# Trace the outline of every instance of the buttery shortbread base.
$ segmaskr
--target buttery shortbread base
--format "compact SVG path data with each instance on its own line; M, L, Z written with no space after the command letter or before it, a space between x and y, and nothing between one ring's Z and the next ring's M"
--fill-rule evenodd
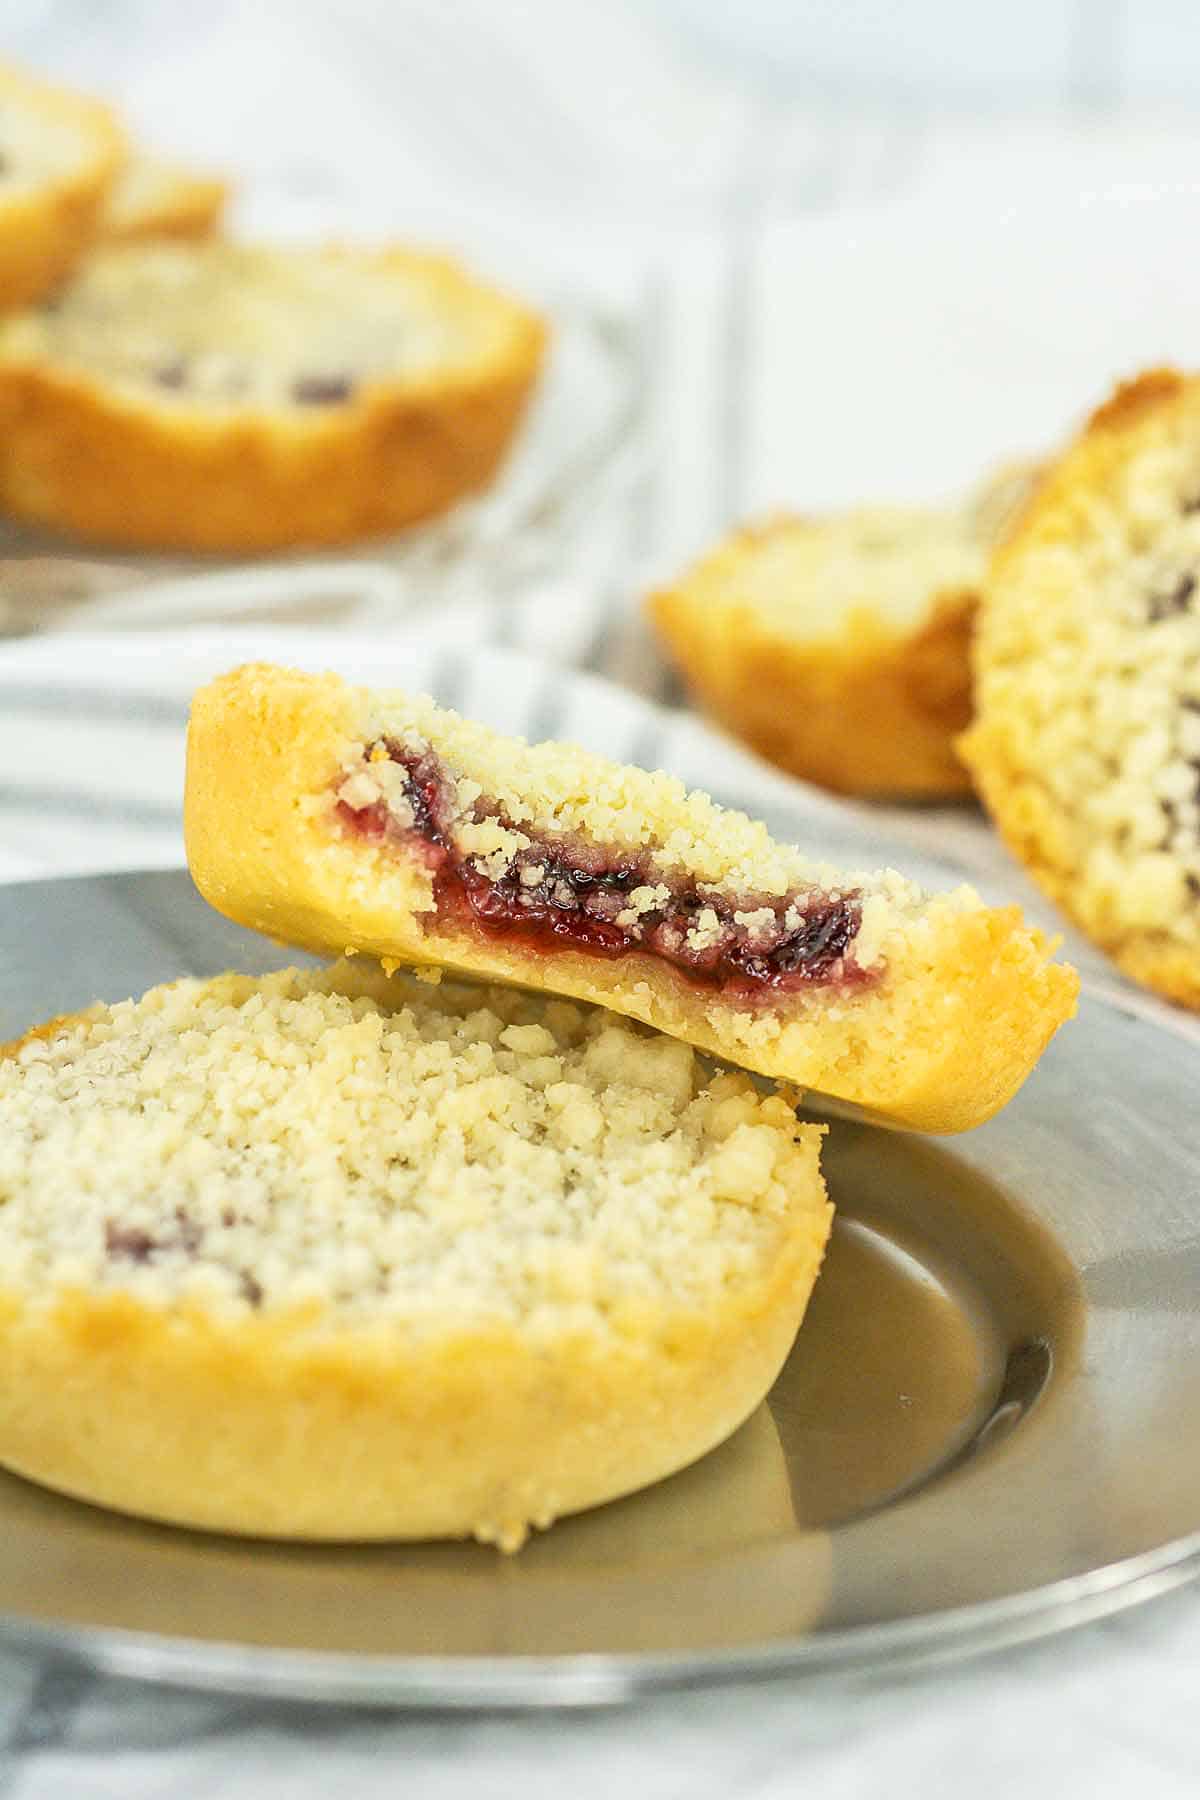
M1134 979L1192 1007L1200 1007L1200 612L1196 592L1200 551L1200 380L1156 370L1121 388L1045 475L1036 498L995 562L987 584L976 652L977 718L962 747L983 798L1008 845L1064 911Z
M595 1002L741 1065L857 1105L892 1121L932 1131L962 1130L990 1116L1019 1088L1057 1026L1073 1012L1078 979L1013 909L989 910L969 889L930 899L893 872L850 876L773 842L765 828L672 781L561 745L526 746L445 712L426 699L352 688L336 679L252 665L198 693L190 722L185 818L189 862L199 889L221 912L280 941L331 952L364 951L389 963L444 966ZM435 823L421 784L446 815Z
M165 238L190 241L207 238L216 232L229 194L229 183L217 177L200 175L160 157L138 152L130 158L107 194L98 223L98 238L105 243L126 243Z
M546 331L535 314L441 258L404 251L287 251L232 244L146 242L104 248L89 258L48 309L19 314L0 325L0 506L25 521L115 545L235 552L346 542L391 532L443 510L491 480L516 429L540 366Z
M507 991L426 986L359 968L183 983L44 1027L0 1059L0 1251L0 1463L72 1495L168 1522L268 1536L326 1538L477 1537L515 1549L530 1527L636 1489L689 1463L730 1434L763 1399L794 1339L823 1255L831 1217L818 1167L820 1129L799 1124L784 1097L760 1095L746 1077L708 1072L688 1047L582 1008Z
M123 138L109 110L89 99L34 79L8 65L0 63L0 311L27 305L45 295L71 268L92 240L106 193L118 175L124 153Z
M953 743L971 716L969 642L986 560L1032 481L1031 465L1014 465L996 475L959 507L865 509L818 519L783 517L735 533L649 603L651 617L698 699L714 717L776 765L837 792L924 797L963 793L971 785Z

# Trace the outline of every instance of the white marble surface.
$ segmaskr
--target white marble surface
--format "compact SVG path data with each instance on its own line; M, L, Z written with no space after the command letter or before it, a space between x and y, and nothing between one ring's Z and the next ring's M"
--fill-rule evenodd
M939 119L907 107L856 114L754 93L729 81L721 58L687 59L632 11L560 5L290 0L157 7L147 0L20 0L6 47L108 87L149 137L245 173L242 225L291 233L393 231L450 242L595 322L618 344L619 428L586 472L581 501L530 521L505 495L460 549L438 626L464 645L497 637L661 693L665 677L626 612L641 584L749 507L941 491L984 461L1057 435L1116 371L1168 354L1196 360L1200 294L1189 254L1200 140L1188 118ZM1194 1796L1200 1779L1200 1598L1187 1592L1051 1643L920 1676L813 1685L796 1682L667 1696L616 1712L553 1717L368 1716L151 1691L6 1653L0 1687L0 1795L25 1797L414 1794L716 1796L1009 1794ZM29 783L28 737L0 709L0 877L172 855L166 799L152 791L138 823L81 823L73 840ZM288 614L259 589L137 590L111 627ZM324 623L434 626L419 561L315 607ZM64 662L87 609L29 601L28 575L2 564L0 587L24 622L59 634ZM925 816L905 822L914 844L963 854L962 826ZM570 404L544 440L555 466L572 439Z

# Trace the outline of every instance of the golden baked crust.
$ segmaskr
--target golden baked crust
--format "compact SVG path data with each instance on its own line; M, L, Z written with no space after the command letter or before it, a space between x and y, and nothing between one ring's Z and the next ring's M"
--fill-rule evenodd
M474 1537L516 1550L528 1529L641 1488L678 1470L724 1440L759 1405L796 1335L796 1287L816 1269L783 1256L772 1281L732 1295L711 1317L647 1317L641 1334L612 1341L581 1337L548 1370L545 1352L501 1327L406 1346L364 1334L323 1341L306 1332L304 1318L220 1325L194 1311L165 1316L126 1296L64 1293L48 1308L0 1292L0 1461L16 1472L82 1499L167 1522L260 1536L351 1540Z
M147 244L106 249L92 257L51 320L23 314L0 329L0 505L17 518L111 544L204 551L249 552L287 546L333 544L388 533L443 510L491 480L519 422L540 366L546 332L540 319L518 303L473 280L450 260L397 249L380 253L255 251L244 246ZM128 343L136 346L162 325L163 308L153 303L154 284L177 290L191 280L238 303L252 281L270 286L282 270L296 285L343 275L348 292L343 313L351 338L357 326L353 293L355 277L414 297L416 323L446 332L447 353L393 373L364 370L350 393L323 395L319 404L293 403L285 391L243 400L164 379L174 368L122 370L121 318L104 309L125 284L137 291ZM272 328L240 355L248 371L275 352L281 333ZM222 356L212 308L196 308L198 333L215 339L207 367ZM80 322L69 356L54 350L77 316ZM91 332L92 296L98 295L106 335Z
M1010 848L1068 915L1134 979L1192 1007L1200 1006L1200 801L1196 774L1200 752L1200 621L1194 595L1200 559L1200 380L1159 368L1121 386L1045 474L1035 499L991 567L975 652L977 716L961 747L985 802Z
M107 194L98 222L98 237L104 243L126 243L165 238L189 241L207 238L217 231L231 189L228 182L218 177L200 175L162 158L137 152L129 159Z
M971 717L969 646L973 616L989 549L998 541L1031 480L1031 464L1014 464L994 476L957 509L877 508L812 520L785 516L738 531L647 604L652 619L696 696L711 714L766 758L798 776L842 793L920 797L954 795L970 787L953 741Z
M552 1002L478 989L438 994L359 969L182 983L42 1029L0 1059L6 1201L0 1216L0 1463L68 1494L167 1522L267 1536L335 1539L477 1537L515 1550L530 1527L637 1489L691 1462L728 1436L759 1404L789 1351L820 1265L831 1218L818 1165L820 1131L740 1078L682 1068L675 1046ZM551 1043L572 1091L603 1120L589 1186L577 1148L560 1152L564 1197L545 1201L537 1179L571 1103L556 1092L529 1040ZM630 1063L661 1044L681 1092L671 1101L638 1088ZM87 1184L88 1158L104 1143L104 1181ZM513 1263L504 1276L475 1238ZM570 1230L545 1212L574 1205Z
M976 591L972 588L939 594L917 639L896 636L876 614L858 613L835 641L807 643L782 632L755 609L754 603L696 606L690 586L694 574L677 587L656 592L648 605L654 622L704 710L769 761L795 775L837 792L870 795L932 796L963 792L970 784L951 747L954 737L970 719L968 648ZM773 526L744 529L724 550L736 555L756 547Z
M106 193L116 178L124 155L124 139L110 111L95 101L39 81L0 62L0 106L8 118L8 131L18 126L30 136L30 151L37 161L26 179L21 177L19 156L9 152L0 136L0 147L17 165L0 173L0 310L27 305L45 295L75 263L91 241ZM43 133L50 146L43 160L38 155L38 142Z
M189 733L185 823L189 862L199 889L219 911L280 941L328 952L364 951L387 962L446 966L596 1002L749 1068L863 1107L895 1122L931 1131L963 1130L989 1117L1015 1093L1060 1023L1073 1014L1078 983L1073 970L1049 961L1051 946L1012 909L987 909L970 890L928 899L892 871L872 876L842 875L772 842L765 828L673 782L559 745L526 748L419 700L348 687L337 679L253 665L221 679L195 696ZM483 931L441 907L427 859L395 838L371 841L342 823L337 798L368 747L388 733L430 746L464 792L490 796L545 836L565 835L603 852L640 846L665 876L698 881L733 898L774 894L778 910L789 892L859 893L862 923L852 949L859 976L739 996L693 981L648 947L603 957L577 947L546 948Z

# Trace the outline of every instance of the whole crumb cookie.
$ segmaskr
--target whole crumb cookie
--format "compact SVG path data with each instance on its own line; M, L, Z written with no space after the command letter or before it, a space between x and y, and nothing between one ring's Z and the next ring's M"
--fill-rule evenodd
M893 871L855 875L812 860L772 840L765 827L670 779L556 743L531 747L442 710L427 698L350 687L337 679L259 665L237 670L196 694L190 721L185 813L188 860L201 893L222 912L279 940L323 951L363 950L390 963L446 966L596 1002L742 1065L927 1130L954 1131L982 1121L1010 1098L1074 1004L1077 980L1015 909L989 910L970 889L930 898Z
M663 1478L725 1439L761 1402L791 1347L820 1265L832 1218L818 1164L821 1128L798 1123L790 1100L706 1067L690 1048L593 1010L505 990L422 984L357 967L178 983L41 1028L0 1059L0 1463L75 1496L169 1522L261 1535L345 1539L473 1536L515 1550L529 1529Z
M1200 463L1200 379L1157 369L1120 388L1046 474L1038 494L992 568L976 648L977 719L962 748L984 800L1009 845L1061 907L1134 978L1190 1006L1200 1006Z
M107 243L123 243L165 238L188 241L210 237L217 231L229 194L229 183L217 177L201 175L170 160L138 151L131 157L108 192L98 222L98 238Z
M101 249L45 307L18 315L0 326L0 505L18 518L112 544L233 552L347 541L391 531L440 511L491 479L522 414L540 363L545 332L536 315L442 259L406 251L284 250L230 244L154 242Z
M92 240L106 193L117 177L124 154L123 138L109 110L92 100L35 79L0 62L0 311L24 306L44 295L74 264Z
M959 506L940 508L873 508L814 518L784 516L738 531L647 604L651 618L703 707L767 759L803 778L845 793L918 797L953 795L970 787L953 742L971 716L969 644L975 607L988 556L1033 482L1033 464L1014 464L1000 471Z

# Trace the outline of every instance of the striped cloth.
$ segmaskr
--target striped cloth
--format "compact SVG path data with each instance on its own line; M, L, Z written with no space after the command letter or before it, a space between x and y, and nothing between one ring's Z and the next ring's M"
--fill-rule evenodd
M0 659L0 805L0 881L109 869L178 865L182 860L180 808L188 702L195 687L236 662L260 658L313 669L335 668L349 679L414 688L505 731L536 740L551 736L582 742L616 758L664 768L772 821L788 835L845 862L861 865L901 857L931 882L946 885L972 872L975 851L985 857L990 837L968 823L958 843L949 814L944 854L899 836L905 816L848 806L775 773L684 710L660 708L585 671L565 669L500 645L481 608L465 644L461 618L412 633L241 626L166 632L41 638L10 646Z
M8 645L0 660L0 882L105 870L179 866L183 860L181 817L185 729L190 695L198 685L240 661L262 659L313 669L331 668L358 682L416 688L503 731L536 740L555 737L585 744L617 759L660 768L766 820L779 835L850 869L892 864L933 888L970 881L996 903L1015 899L1051 933L1063 932L1062 921L1009 859L979 814L967 806L907 808L837 800L778 773L685 710L657 705L585 668L565 667L508 646L514 621L533 628L546 613L561 653L595 640L593 613L566 594L530 593L505 615L481 600L407 630L233 625L104 635L56 633ZM1066 931L1067 950L1092 988L1200 1038L1200 1026L1138 991L1077 933ZM291 575L298 595L310 590L311 575L301 570ZM627 621L609 635L627 649L633 634ZM219 593L235 577L224 575L210 579ZM656 668L649 651L643 674Z

